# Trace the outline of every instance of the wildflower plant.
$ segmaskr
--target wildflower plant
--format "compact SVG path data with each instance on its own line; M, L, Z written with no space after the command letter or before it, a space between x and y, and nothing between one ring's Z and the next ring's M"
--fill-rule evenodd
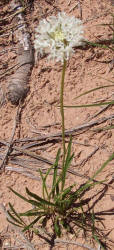
M64 178L64 172L65 156L66 152L65 145L65 137L64 130L65 132L64 121L64 114L63 101L64 83L66 64L67 60L71 57L74 52L74 47L82 45L84 41L83 33L84 33L83 29L83 25L81 20L74 17L74 16L70 17L66 15L67 14L63 12L59 12L57 17L53 16L47 18L47 20L45 19L41 20L36 30L36 34L34 44L35 49L37 54L40 53L41 55L45 53L48 54L48 59L54 59L58 62L60 60L63 65L61 84L60 97L60 108L62 120L62 128L63 150L63 156L62 175L63 180ZM62 189L63 189L65 182L64 184L64 180L62 183Z
M82 199L85 192L89 190L97 184L102 183L94 180L96 177L114 157L114 154L108 159L94 175L93 177L88 180L85 184L73 191L76 186L76 182L70 186L66 187L65 184L67 171L70 166L73 156L71 148L72 144L72 139L71 137L67 147L67 149L65 143L65 136L64 113L63 97L64 91L65 72L66 70L67 60L71 57L74 52L74 47L78 46L83 45L84 40L83 33L83 26L82 21L74 17L68 17L63 11L62 13L58 13L57 17L53 16L47 18L40 21L36 31L34 46L37 55L40 54L48 54L48 59L54 59L61 62L63 67L62 72L61 84L60 89L60 108L62 124L62 144L63 148L62 152L63 154L62 165L62 169L60 175L58 172L58 167L61 153L61 149L58 150L56 157L55 162L47 171L45 175L40 171L40 175L42 180L42 197L30 191L26 187L27 198L18 193L11 188L10 189L11 191L26 202L32 205L32 209L22 213L17 213L12 205L9 202L10 209L8 213L10 217L9 221L13 224L20 227L25 231L30 230L38 234L40 226L46 228L48 221L51 220L51 224L53 232L54 238L62 236L62 230L63 228L68 232L76 234L76 228L79 228L85 232L91 232L93 237L99 242L102 235L95 225L96 216L93 211L88 215L87 211L85 208L85 204L88 205ZM53 177L52 184L50 190L47 187L47 178L53 168ZM23 218L24 217L34 218L28 225Z

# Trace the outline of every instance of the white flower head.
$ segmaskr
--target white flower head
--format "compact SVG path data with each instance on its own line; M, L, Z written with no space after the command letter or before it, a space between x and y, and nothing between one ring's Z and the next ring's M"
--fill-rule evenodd
M35 51L36 49L36 54L40 53L41 55L46 54L48 54L48 59L56 59L56 61L60 61L63 63L64 59L68 60L70 56L74 53L74 47L82 45L84 40L83 33L83 25L81 20L74 17L70 17L66 15L67 14L63 12L59 12L57 16L51 16L46 19L41 20L36 30L34 45Z

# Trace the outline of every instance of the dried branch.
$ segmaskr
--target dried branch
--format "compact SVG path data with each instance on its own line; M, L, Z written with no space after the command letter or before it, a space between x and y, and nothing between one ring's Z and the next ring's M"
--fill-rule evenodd
M3 169L5 168L5 164L7 160L8 156L8 155L10 152L12 145L15 133L16 129L19 116L20 112L18 111L21 111L20 106L18 105L15 117L14 121L14 125L12 130L12 134L9 142L7 146L7 149L4 156L1 164L0 165L0 169L4 168Z
M65 240L55 239L55 243L60 243L67 244L72 245L70 244L80 246L87 249L92 250L97 250L94 248L90 247L90 246L79 243L75 242L76 241L71 241Z
M68 136L72 134L72 137L75 132L79 132L81 130L87 129L92 127L95 126L100 125L102 123L106 122L107 120L114 119L114 114L111 114L111 115L97 120L92 122L85 123L81 125L75 127L68 130L65 130L65 136ZM53 138L62 137L62 133L60 132L58 133L45 135L36 137L19 139L15 140L15 142L23 142L36 141L40 141L49 139L49 140Z

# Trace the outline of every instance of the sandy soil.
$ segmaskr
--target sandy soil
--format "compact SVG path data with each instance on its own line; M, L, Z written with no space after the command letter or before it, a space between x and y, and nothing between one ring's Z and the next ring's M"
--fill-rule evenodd
M20 114L15 131L13 142L15 146L22 147L26 146L35 141L38 144L28 150L53 162L55 158L58 148L62 145L60 136L56 141L50 139L52 134L61 132L61 119L59 107L60 81L62 68L60 63L56 63L48 62L45 56L36 62L34 66L29 80L30 92L19 109ZM79 108L65 109L65 128L69 130L73 129L73 141L72 150L74 153L74 157L71 168L75 172L84 177L80 177L73 173L68 173L67 180L67 184L71 184L75 182L80 185L86 180L83 175L91 177L109 157L114 152L114 134L113 130L95 131L96 128L100 128L114 124L113 119L111 117L114 113L114 107L109 105L106 110L97 115L95 114L102 110L103 106L99 107ZM77 49L71 59L68 61L65 79L65 84L64 101L65 105L76 105L93 103L104 100L108 101L113 98L114 88L100 89L76 100L75 99L78 95L93 88L110 84L107 80L113 80L113 70L111 63L113 57L111 49L95 48L91 46L86 49ZM1 205L0 210L0 229L1 241L3 245L0 249L13 249L13 246L19 246L14 249L22 249L25 243L25 249L32 249L20 233L9 225L6 219L6 215L3 210L3 204L7 209L10 201L20 211L24 211L28 208L25 203L20 201L8 188L9 186L24 195L25 193L25 187L41 195L41 181L40 177L36 171L39 167L43 169L47 169L48 165L39 161L33 162L31 158L24 155L16 156L21 160L21 164L15 162L16 152L8 157L5 166L5 172L1 171L0 180L0 201ZM59 11L64 11L68 14L80 18L82 13L82 19L84 23L85 38L92 41L107 39L111 39L112 33L108 26L101 26L100 24L111 22L112 2L107 0L95 0L67 1L57 0L59 1L34 0L33 4L26 11L25 17L31 36L32 44L34 39L34 30L37 26L40 19L53 14L54 15ZM9 142L14 131L18 106L15 106L6 100L0 107L0 141ZM107 182L111 182L103 196L96 204L94 208L97 212L113 209L114 186L112 179L114 176L114 161L111 161L97 179L100 180L107 178ZM10 66L14 65L15 57L13 35L9 29L7 36L0 36L0 55L1 53L0 67L2 75ZM111 241L109 249L114 249L114 215L104 215L105 232L111 231L107 236ZM63 239L73 240L79 243L93 246L93 243L86 239L86 241L82 235L78 238L67 236ZM35 236L30 243L35 244L35 249L49 249L49 246L43 245L43 241ZM105 122L95 126L89 126L84 129L74 130L84 124L95 122L103 118L108 118ZM53 249L86 249L75 245L70 245L59 243ZM7 150L7 146L0 143L0 163L2 163L3 156ZM11 74L1 77L1 87L6 88L7 81ZM1 6L1 12L4 16L8 13L9 4ZM46 139L41 142L40 137L49 135L49 140ZM102 188L97 186L93 193L94 194ZM65 141L68 142L68 136ZM30 170L24 167L30 167ZM29 240L30 236L26 235Z

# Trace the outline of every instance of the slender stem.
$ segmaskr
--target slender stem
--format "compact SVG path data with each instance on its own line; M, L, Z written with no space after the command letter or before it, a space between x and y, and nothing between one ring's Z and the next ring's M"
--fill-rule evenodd
M60 97L60 107L62 122L62 137L63 151L63 155L62 170L62 174L63 172L65 160L66 149L65 146L65 132L64 117L64 113L63 100L64 86L65 71L66 69L66 60L64 60L62 72L61 86Z

